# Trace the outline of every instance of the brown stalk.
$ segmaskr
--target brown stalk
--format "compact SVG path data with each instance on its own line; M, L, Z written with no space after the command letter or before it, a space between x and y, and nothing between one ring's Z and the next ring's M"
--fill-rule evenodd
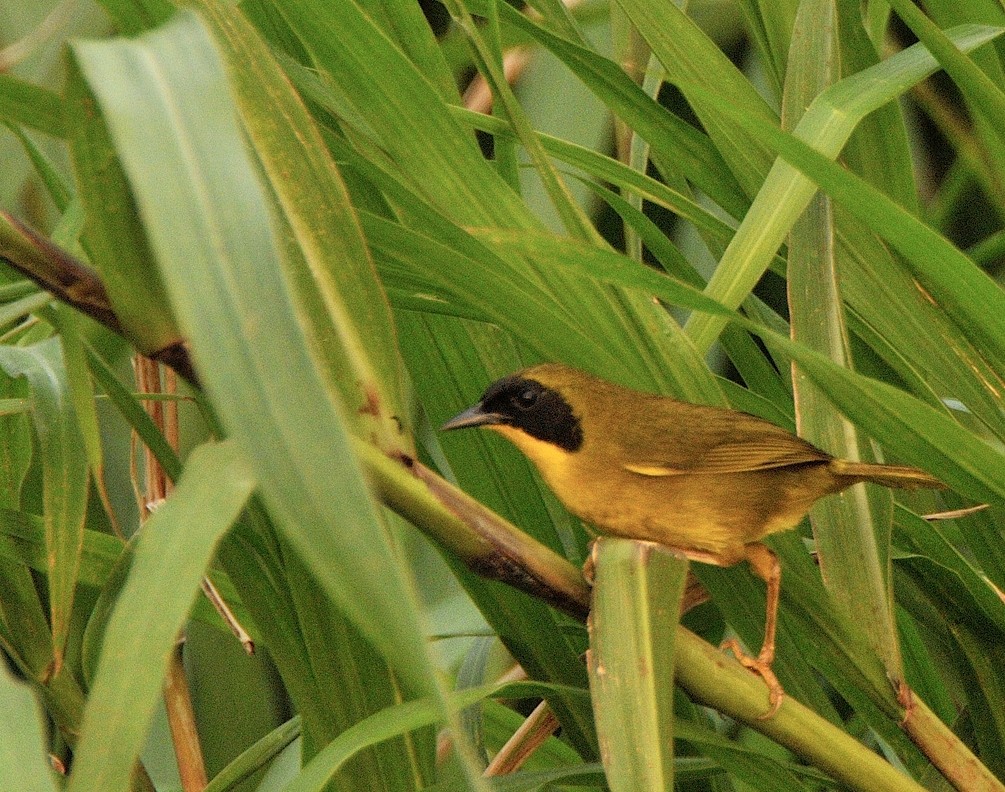
M515 773L530 757L556 730L560 725L556 717L546 702L542 700L500 750L486 768L483 775L487 777Z
M164 687L164 699L183 792L201 792L207 785L208 781L196 726L196 722L187 678L182 660L183 641L179 641L171 655Z
M177 646L170 659L164 686L164 701L183 792L202 792L208 781L187 679L182 660L182 649L185 640L183 631L179 636ZM150 450L144 447L144 483L140 516L143 520L163 503L174 486ZM137 355L134 361L135 376L139 392L153 394L176 391L174 375L169 372L162 384L160 365L150 359ZM144 407L173 449L177 450L179 445L177 407L176 401L143 400Z
M128 340L128 334L121 324L112 307L105 288L95 271L41 235L6 212L0 211L0 219L16 233L0 235L0 258L61 301L81 312ZM146 356L166 365L192 384L198 386L198 379L186 345L182 341L157 350L143 350Z

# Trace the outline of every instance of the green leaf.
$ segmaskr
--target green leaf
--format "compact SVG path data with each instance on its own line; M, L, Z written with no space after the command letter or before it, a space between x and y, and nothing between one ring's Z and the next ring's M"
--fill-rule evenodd
M43 472L43 507L48 555L49 600L55 669L59 669L70 626L70 616L73 605L81 554L88 488L87 460L80 428L71 402L66 372L58 340L54 338L26 348L0 346L0 365L10 377L24 376L31 387L33 407L32 414Z
M841 156L848 167L910 211L919 213L921 204L915 179L915 170L912 166L912 151L908 128L909 121L901 102L887 104L867 116L856 128ZM881 45L882 37L872 40L864 27L862 13L848 5L837 3L838 37L840 41L841 75L848 76L872 67L888 54Z
M274 759L301 735L301 717L295 716L271 731L244 751L213 777L203 792L226 792L251 776Z
M726 305L736 306L744 299L765 271L769 261L817 189L816 185L793 164L781 159L775 163L709 282L707 293ZM792 134L797 141L804 141L820 152L821 160L836 157L857 125L865 115L897 97L936 69L939 65L921 45L915 45L866 70L844 79L819 95L796 126ZM687 324L687 331L699 349L708 350L725 323L720 319L695 314ZM774 125L725 102L718 112L730 117L764 146L778 146L759 131ZM1003 30L985 27L965 26L954 31L954 41L967 51L998 36ZM696 91L705 89L695 84Z
M441 721L443 717L443 707L439 702L429 699L417 699L390 707L375 713L338 736L307 764L298 776L283 788L283 792L316 792L324 789L326 784L353 754L398 735ZM529 695L540 695L543 690L541 685L490 685L453 692L446 698L450 712L457 712L490 696L503 696L513 691L527 690Z
M119 550L102 583L100 592L90 612L81 642L80 659L81 673L86 685L92 686L99 665L101 652L103 651L108 625L123 589L127 582L135 555L136 546L142 534L138 530L129 541L119 546Z
M390 158L412 184L420 185L424 193L432 197L434 203L461 223L478 225L501 223L516 227L532 227L537 224L517 197L488 164L463 126L450 116L437 89L395 48L389 45L383 33L353 1L334 5L320 0L278 0L276 7L299 37L315 62L330 75L338 75L338 87L359 114L377 133ZM430 140L439 141L436 146L425 145Z
M16 412L0 421L0 505L7 508L20 509L23 485L32 463L32 439L31 418L32 402L30 398L25 398L28 394L28 387L26 382L18 380L12 381L4 379L0 384L0 396L6 401L17 400L20 404ZM32 298L17 301L11 305L23 305ZM47 295L43 303L49 302Z
M980 753L982 762L998 780L1005 771L1005 687L999 670L1005 657L1000 639L991 643L982 635L971 630L967 624L952 627L954 635L968 662L967 679L972 716L977 723L979 735L977 749Z
M532 36L567 65L597 96L616 115L651 145L653 159L661 165L661 170L672 167L674 172L680 173L735 217L741 217L749 204L742 190L713 144L692 126L667 110L642 91L621 68L614 63L583 46L554 35L509 4L500 4L501 18ZM547 149L547 136L541 136Z
M397 736L437 722L442 718L442 704L432 699L416 699L380 711L350 728L333 740L306 765L297 777L283 788L283 792L320 792L350 758L361 750ZM460 709L487 696L491 689L470 689L454 695L452 702Z
M896 511L896 523L902 530L898 532L898 547L915 550L931 561L947 570L959 580L970 596L966 610L973 612L978 610L1001 631L1005 634L1005 604L982 572L951 540L947 526L943 526L942 521L926 521L899 505ZM971 518L965 518L961 524L971 522ZM994 536L989 536L988 541L994 541Z
M0 508L0 556L43 574L47 573L44 525L42 519L23 512ZM93 530L85 530L78 581L78 585L93 588L101 588L105 586L114 567L123 551L124 543L120 538ZM219 570L213 570L209 576L234 613L255 638L257 627L252 623L229 578ZM193 617L229 632L217 613L205 598L196 601Z
M70 149L78 177L79 197L86 214L82 243L106 290L108 298L125 335L142 353L153 354L179 341L180 337L175 320L171 314L161 278L153 266L152 257L137 212L136 205L109 133L108 109L96 103L95 95L82 76L76 48L72 48L67 89L67 102L72 120ZM126 83L124 74L119 79ZM121 96L128 103L128 96Z
M613 792L647 789L671 789L674 777L673 737L674 733L673 692L674 647L677 623L688 571L687 560L651 544L604 537L598 540L593 549L595 579L590 625L591 645L589 659L592 695L602 756L609 784Z
M899 457L921 465L961 493L980 502L1005 504L1005 482L1000 475L1004 458L999 451L937 410L895 387L837 366L823 356L762 329L759 333L785 348L839 409L872 436L882 439L885 445Z
M100 4L115 22L117 27L123 35L131 36L155 27L168 19L174 10L169 0L99 0Z
M1002 344L1005 328L1000 311L1005 312L1005 295L995 282L946 239L893 203L879 192L828 159L799 141L767 126L759 126L759 132L809 175L847 211L855 216L902 253L913 272L917 285L924 289L923 295L950 318L963 337L974 344L985 359L976 358L972 363L987 371L1001 370L1001 362L1005 362L1005 348Z
M903 678L893 612L892 591L888 581L888 548L892 520L892 496L875 488L859 488L814 505L810 512L824 583L838 605L863 626L893 679ZM832 204L827 196L817 194L793 226L788 239L787 281L792 339L829 357L837 366L852 367L847 328L845 324L839 272L843 272ZM805 107L840 78L840 63L836 5L830 0L804 0L799 4L788 62L783 103L783 125L796 126ZM824 394L795 366L792 379L800 436L841 459L872 460L873 451L843 418L831 409Z
M783 0L783 2L765 2L765 0L742 0L738 4L742 10L761 54L769 68L769 74L779 94L788 73L786 66L791 56L790 43L795 44L796 38L793 32L797 10L798 0Z
M544 357L565 339L580 338L582 330L568 318L562 310L537 290L522 282L488 249L476 240L461 239L467 250L453 249L419 232L366 213L360 215L368 240L378 259L383 276L399 289L441 295L452 302L461 303L484 321L490 321L501 326L513 325L515 316L524 326L538 328L541 332L527 339L528 347ZM592 346L582 357L601 355L604 351ZM502 293L509 295L508 305L501 305L497 297ZM423 265L430 260L438 261L434 269Z
M767 172L770 162L769 153L733 120L721 114L721 105L727 105L766 121L774 121L775 115L751 84L683 10L673 3L651 3L644 0L619 0L619 4L666 70L666 81L679 86L723 159L731 169L733 176L749 197L759 190L761 174ZM691 85L714 92L714 99L691 90Z
M481 74L491 88L498 114L505 115L528 155L535 170L562 223L570 235L576 238L597 242L601 238L546 155L532 128L524 110L517 100L502 67L501 57L494 57L491 49L480 34L472 16L463 3L452 0L443 0L456 22L466 32L476 64ZM490 15L498 25L496 8Z
M330 386L351 407L350 418L358 435L372 437L384 450L406 450L401 430L410 424L391 314L345 184L317 128L263 41L238 8L211 0L188 0L187 5L201 11L226 58L237 107L284 222L287 240L285 262L297 313L321 372L330 380Z
M91 472L98 487L103 487L104 462L94 387L90 377L82 333L85 328L81 317L66 306L61 305L47 315L52 318L59 335L67 382L67 390Z
M64 105L60 97L43 87L26 82L10 74L0 73L0 119L8 123L26 126L46 133L54 137L63 138L67 133Z
M158 463L171 481L176 481L181 473L181 463L176 452L170 445L147 411L143 409L137 397L122 384L113 370L91 345L85 341L84 345L88 355L89 369L96 380L129 425L153 454Z
M0 600L3 605L0 615L0 645L9 656L15 667L34 682L39 683L51 673L53 652L50 628L31 573L19 560L14 561L4 558L0 562ZM60 718L59 725L65 727L70 724ZM5 553L4 556L14 556L15 552Z
M20 323L25 315L37 312L52 302L53 298L49 293L36 291L12 302L7 303L0 307L0 328L10 329L14 325Z
M694 225L705 235L724 248L736 230L692 199L656 180L609 157L549 135L539 133L542 143L549 154L591 175L597 180L610 182L623 190L631 192L648 201L668 209ZM513 134L504 121L457 107L450 109L455 116L475 129L491 133L495 136L509 136Z
M730 771L731 775L744 784L766 792L773 792L781 788L788 790L800 790L831 787L836 782L817 771L804 765L783 761L770 746L764 746L759 751L756 743L750 745L738 740L731 740L723 735L697 723L678 720L675 730L677 739L693 746L711 757L722 767Z
M58 210L62 212L66 211L73 195L71 188L56 165L42 149L18 126L8 125L11 132L17 137L33 165L37 173L44 183Z
M107 628L97 672L85 712L83 727L68 788L71 792L98 789L114 792L128 789L134 763L144 743L161 688L169 656L221 536L230 527L249 498L255 482L235 443L226 442L202 446L191 454L185 472L171 496L144 525L130 571ZM106 739L111 732L117 739Z
M992 127L999 130L1005 127L1005 92L971 60L964 56L965 49L961 48L919 9L912 3L902 0L890 0L890 4L897 14L933 55L967 97L972 108L983 116Z
M9 509L0 509L0 532L5 540L0 546L0 555L41 573L47 574L44 522L40 517ZM112 566L122 550L123 544L122 539L85 529L78 584L97 588L104 585Z
M181 12L168 26L138 39L78 44L75 51L106 112L117 153L124 165L153 252L194 355L205 389L225 428L254 463L266 507L336 605L389 662L406 691L423 694L435 688L413 612L402 604L413 601L352 451L342 415L308 351L303 330L292 307L266 195L237 123L220 59L205 28L191 12Z
M0 670L0 709L4 714L0 728L0 788L20 790L24 792L53 792L57 789L52 770L46 757L48 748L38 704L28 687L14 677L7 669Z

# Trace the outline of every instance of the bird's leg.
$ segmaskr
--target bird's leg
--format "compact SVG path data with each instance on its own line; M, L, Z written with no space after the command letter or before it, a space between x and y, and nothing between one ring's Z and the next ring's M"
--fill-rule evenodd
M784 696L784 690L771 668L775 654L775 637L780 590L781 568L776 555L766 546L760 543L752 543L745 546L745 554L752 571L765 582L767 589L766 618L764 638L760 652L755 659L744 653L736 639L724 641L720 648L731 650L742 665L761 676L769 690L770 709L758 718L765 719L772 717L780 707Z

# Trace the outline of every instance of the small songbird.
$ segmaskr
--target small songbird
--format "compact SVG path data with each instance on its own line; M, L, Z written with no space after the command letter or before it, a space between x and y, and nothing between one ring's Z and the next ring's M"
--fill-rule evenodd
M847 461L835 458L784 429L749 414L721 408L696 405L625 388L564 365L548 363L525 369L490 385L479 402L442 425L444 430L483 425L508 439L535 464L545 481L568 510L603 533L653 542L681 551L692 560L727 567L745 559L767 586L767 608L764 640L757 658L744 654L735 640L725 643L745 666L761 676L769 688L770 716L776 712L785 693L770 667L774 659L776 618L781 572L776 555L759 541L767 535L795 527L817 499L863 481L899 488L942 488L942 482L913 467Z

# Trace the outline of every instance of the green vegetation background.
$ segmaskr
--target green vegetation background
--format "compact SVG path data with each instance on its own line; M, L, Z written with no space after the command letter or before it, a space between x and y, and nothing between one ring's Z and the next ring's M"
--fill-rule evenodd
M1003 456L1005 201L1005 9L997 0L713 2L534 3L534 14L482 0L432 7L435 29L410 0L104 0L99 3L17 3L0 8L0 206L98 271L126 340L62 305L10 269L0 290L0 641L10 672L0 681L0 788L97 790L181 788L160 695L167 661L179 631L212 789L747 789L1000 789L1005 767ZM763 722L764 688L709 648L731 633L756 649L763 629L763 591L746 569L693 568L712 598L674 626L685 566L612 543L600 555L593 646L612 678L581 662L588 632L575 617L477 571L579 597L588 537L510 447L474 432L439 438L434 429L498 376L540 359L563 360L632 386L746 410L791 428L836 455L922 466L952 488L943 495L856 491L818 506L801 530L771 540L784 566L778 673L790 696L777 718ZM128 356L185 340L203 385L182 402L181 462L138 409ZM513 701L546 697L562 726L521 772L483 780L480 770L521 721ZM179 487L138 534L129 431L152 449ZM197 591L207 569L258 642L259 656L248 660ZM415 457L513 524L494 522L467 503L451 512L401 459ZM51 264L53 251L1 221L0 256ZM490 117L465 110L457 86L479 71L495 95ZM502 53L519 44L532 58L514 90L503 77ZM929 523L917 515L980 503L990 508L959 520ZM534 683L494 685L515 658ZM54 777L45 754L70 762L69 778Z

